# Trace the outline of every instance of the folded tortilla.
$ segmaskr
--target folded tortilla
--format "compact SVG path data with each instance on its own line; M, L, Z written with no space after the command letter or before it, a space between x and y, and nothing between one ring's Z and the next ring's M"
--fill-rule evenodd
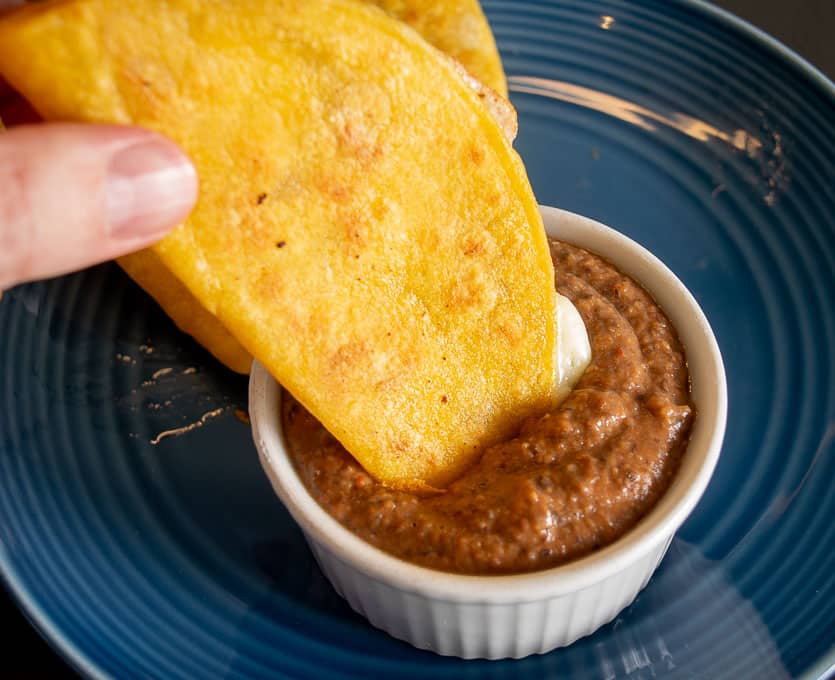
M505 76L491 30L477 0L448 0L442 3L435 0L367 0L419 32L426 40L449 55L462 65L473 79L469 81L503 124L511 139L515 134L515 113L506 100L507 92ZM123 256L117 260L126 273L157 301L179 328L194 338L226 366L239 373L249 373L252 357L215 317L202 307L150 249Z
M399 487L442 486L468 464L483 446L510 434L522 418L550 406L554 382L555 296L549 251L538 208L521 162L498 123L450 60L411 30L375 8L346 0L164 0L61 0L30 5L0 21L0 73L47 119L136 124L157 130L178 142L194 160L202 190L193 214L150 251L247 352L256 357L379 479Z

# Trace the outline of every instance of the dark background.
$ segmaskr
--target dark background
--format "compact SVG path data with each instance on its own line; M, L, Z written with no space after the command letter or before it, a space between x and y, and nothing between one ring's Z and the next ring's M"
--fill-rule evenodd
M831 0L714 0L714 4L729 10L785 43L818 68L831 79L835 81L835 1Z
M835 79L835 0L719 0L716 4L738 15L781 40L821 70L831 79ZM55 678L74 677L72 672L30 626L9 597L0 590L0 627L3 632L3 653L0 659L0 677L44 677Z

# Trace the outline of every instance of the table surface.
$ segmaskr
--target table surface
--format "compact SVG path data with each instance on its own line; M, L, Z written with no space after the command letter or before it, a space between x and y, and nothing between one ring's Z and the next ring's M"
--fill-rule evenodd
M791 2L784 0L718 0L716 4L738 15L784 42L822 71L831 79L835 79L835 42L832 38L835 33L835 0L798 0ZM4 677L44 677L55 678L74 677L74 674L31 627L6 593L0 593L0 619L5 636L3 657L0 663L0 674Z

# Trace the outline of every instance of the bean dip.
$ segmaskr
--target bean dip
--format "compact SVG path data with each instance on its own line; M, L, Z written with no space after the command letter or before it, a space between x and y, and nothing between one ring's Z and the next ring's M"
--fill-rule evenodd
M331 515L362 538L395 556L433 569L468 574L503 574L545 569L582 556L616 540L640 520L666 490L679 465L694 415L689 402L689 380L684 353L673 327L647 292L604 260L577 247L551 241L556 289L574 302L588 329L593 360L569 396L553 411L522 422L517 437L487 448L478 462L442 493L430 496L390 489L375 481L301 405L285 392L282 415L290 453L307 489Z

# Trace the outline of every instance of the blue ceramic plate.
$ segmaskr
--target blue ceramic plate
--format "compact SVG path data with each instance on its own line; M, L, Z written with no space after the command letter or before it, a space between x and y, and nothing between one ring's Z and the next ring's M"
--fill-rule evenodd
M222 369L172 325L147 297L112 265L10 291L0 303L0 563L5 581L35 624L78 670L120 677L349 677L495 678L820 677L835 663L835 375L835 87L775 42L706 5L680 0L564 0L557 2L485 2L503 54L522 129L517 143L540 201L591 216L621 230L660 256L692 290L712 322L727 364L730 404L726 444L713 482L644 593L610 625L569 648L519 661L464 662L417 651L375 630L345 605L320 574L297 528L275 498L261 470L244 419L246 381Z

